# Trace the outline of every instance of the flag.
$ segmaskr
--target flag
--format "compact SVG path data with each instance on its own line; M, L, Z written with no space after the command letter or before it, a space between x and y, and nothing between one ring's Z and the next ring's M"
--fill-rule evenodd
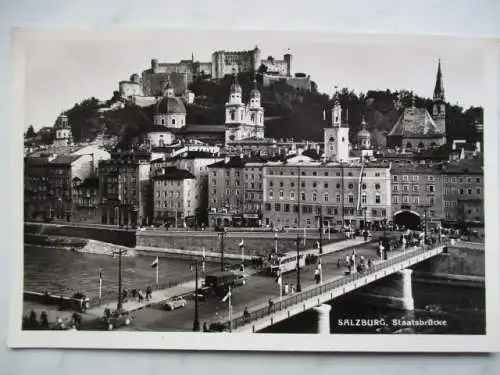
M187 227L187 225L185 221L184 220L183 225L184 229L188 228Z
M157 256L153 262L152 262L151 266L152 268L156 268L158 265L158 258Z
M323 120L326 120L326 112L327 111L323 110Z
M228 293L223 297L222 302L226 302L228 299L229 298L231 297L231 290L229 289Z
M240 248L244 246L244 240L242 239L239 244L239 246Z

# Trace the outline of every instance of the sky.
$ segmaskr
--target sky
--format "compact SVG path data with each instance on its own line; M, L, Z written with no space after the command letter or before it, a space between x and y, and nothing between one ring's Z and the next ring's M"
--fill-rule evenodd
M126 80L134 73L139 73L149 68L151 59L155 58L162 62L177 62L182 59L189 59L194 52L195 60L210 61L212 52L216 50L250 50L256 45L261 49L261 59L270 55L279 58L289 49L293 56L292 73L302 72L310 75L317 84L319 91L332 95L336 87L348 87L358 92L372 89L411 90L424 97L432 97L439 58L441 62L446 98L452 104L458 104L465 108L482 105L484 101L484 45L469 40L430 38L384 38L373 36L350 37L326 35L228 31L222 32L169 31L141 32L59 32L32 33L24 39L25 68L15 74L24 74L24 121L26 129L31 123L37 129L46 126L52 126L59 113L70 108L76 103L93 96L101 100L109 99L121 80Z

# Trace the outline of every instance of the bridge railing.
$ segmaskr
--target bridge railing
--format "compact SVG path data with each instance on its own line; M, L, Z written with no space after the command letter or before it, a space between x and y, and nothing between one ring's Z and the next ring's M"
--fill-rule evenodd
M321 284L317 286L295 294L285 298L268 306L250 312L248 316L241 316L236 318L231 321L232 330L271 315L309 299L327 292L330 290L340 287L357 280L362 279L378 271L383 270L401 262L427 252L438 246L425 246L403 252L383 262L377 263L370 268L361 272L357 272L341 278Z

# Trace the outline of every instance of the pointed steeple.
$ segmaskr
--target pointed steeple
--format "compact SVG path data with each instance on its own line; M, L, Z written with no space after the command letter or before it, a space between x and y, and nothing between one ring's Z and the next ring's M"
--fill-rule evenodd
M438 61L438 67L434 92L433 99L436 100L444 100L445 96L443 81L441 69L441 68L440 58Z

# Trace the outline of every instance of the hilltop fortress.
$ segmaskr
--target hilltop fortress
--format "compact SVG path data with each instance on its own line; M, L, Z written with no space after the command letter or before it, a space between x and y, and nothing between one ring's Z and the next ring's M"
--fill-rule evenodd
M186 102L193 103L194 95L188 89L189 84L197 77L216 80L220 79L229 74L247 72L260 72L263 77L263 82L266 86L275 81L283 80L295 88L300 89L310 90L311 86L310 77L302 73L292 74L292 55L288 53L284 54L282 60L274 59L271 55L266 59L261 59L261 52L257 45L254 49L245 51L216 51L212 53L211 62L204 62L196 61L193 55L188 59L175 63L160 62L156 59L151 60L151 67L140 74L132 74L128 80L119 81L119 92L121 97L131 101L140 106L147 106L157 102L157 98L163 96L163 89L166 81L170 82L174 89L175 96L183 96Z

